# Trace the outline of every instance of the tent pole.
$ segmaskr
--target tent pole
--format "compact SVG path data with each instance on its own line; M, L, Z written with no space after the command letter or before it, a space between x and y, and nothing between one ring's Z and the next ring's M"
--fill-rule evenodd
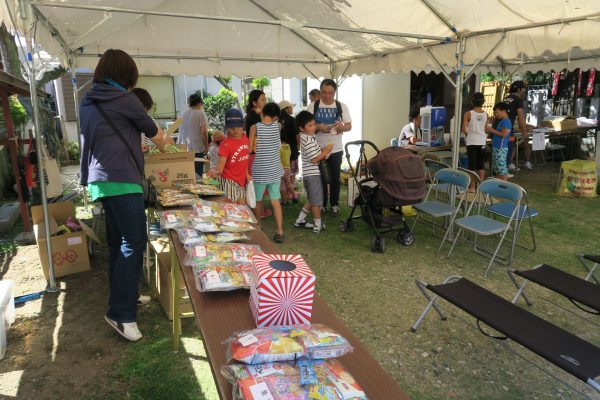
M504 39L506 35L507 34L503 33L499 39L496 44L492 47L488 53L473 65L465 75L464 80L467 80L480 65L489 57L500 44Z
M461 37L459 42L457 45L457 68L456 72L455 101L454 124L451 134L453 136L452 147L452 162L451 167L455 169L458 167L460 142L460 134L462 122L462 104L463 98L464 68L463 58L465 49L465 38ZM450 199L454 200L454 196Z
M458 32L456 27L446 18L434 7L430 4L428 0L421 0L421 1L432 13L450 29L453 33L457 33Z
M419 41L420 46L423 50L429 57L440 70L440 71L455 88L456 84L453 78L448 74L443 66L432 53L429 48L427 48Z
M33 109L34 125L36 149L38 157L38 162L40 182L42 207L44 216L44 224L47 250L49 279L48 286L46 292L58 292L57 285L56 285L51 238L49 220L48 206L45 181L44 158L42 150L43 142L42 134L40 129L39 112L37 100L37 91L35 77L35 68L33 56L33 42L32 31L30 30L26 38L27 50L27 59L30 64L30 74L29 79L32 105Z
M79 101L79 91L77 82L76 67L76 59L75 55L71 51L69 59L69 65L71 72L71 80L73 89L74 103L74 108L76 120L77 135L77 139L80 152L80 156L82 150L81 146L80 131ZM84 207L87 211L88 207L86 186L83 186L83 197Z

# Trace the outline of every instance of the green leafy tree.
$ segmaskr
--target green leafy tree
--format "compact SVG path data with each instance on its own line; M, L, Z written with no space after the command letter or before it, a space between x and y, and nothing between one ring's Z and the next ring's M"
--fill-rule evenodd
M204 109L208 119L210 128L223 130L225 112L236 104L238 97L236 93L231 90L225 88L221 88L218 94L204 97Z
M261 77L254 78L252 81L252 86L256 89L262 90L266 87L270 85L270 80L269 78L265 76L261 76Z

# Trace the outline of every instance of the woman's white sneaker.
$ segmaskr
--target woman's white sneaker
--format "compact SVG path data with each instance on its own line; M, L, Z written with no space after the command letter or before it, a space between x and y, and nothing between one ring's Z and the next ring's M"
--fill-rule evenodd
M129 340L134 342L139 340L143 337L137 326L137 322L125 323L121 323L113 320L105 315L106 322L117 331L120 335Z

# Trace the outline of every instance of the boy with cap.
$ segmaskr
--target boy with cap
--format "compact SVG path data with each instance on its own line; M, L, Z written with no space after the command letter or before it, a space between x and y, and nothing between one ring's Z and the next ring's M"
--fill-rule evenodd
M225 113L225 128L227 135L219 147L219 160L215 169L210 171L209 175L217 178L221 183L222 187L225 192L225 196L228 201L239 204L245 204L246 200L246 185L252 180L252 176L248 172L249 142L244 132L244 120L241 111L232 107Z

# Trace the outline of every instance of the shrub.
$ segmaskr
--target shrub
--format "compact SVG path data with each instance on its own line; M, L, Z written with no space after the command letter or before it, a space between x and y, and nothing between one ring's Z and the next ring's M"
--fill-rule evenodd
M204 99L204 109L208 119L211 128L216 129L223 130L225 113L228 109L233 107L236 103L238 95L234 92L225 88L221 88L218 94L206 96Z

